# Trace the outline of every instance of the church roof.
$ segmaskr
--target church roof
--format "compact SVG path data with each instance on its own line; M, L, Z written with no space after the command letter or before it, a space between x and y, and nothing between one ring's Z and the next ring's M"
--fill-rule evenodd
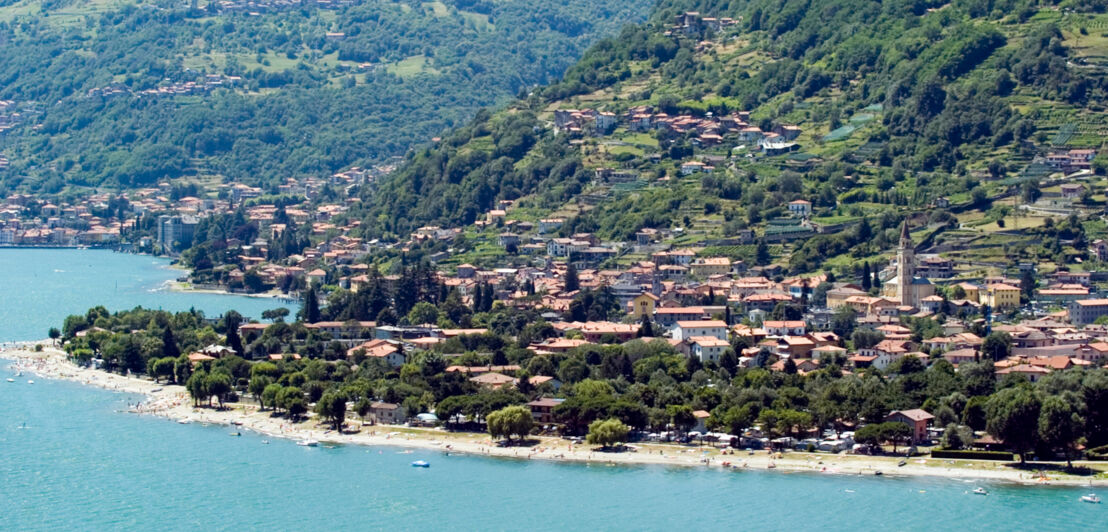
M928 285L932 284L928 279L921 277L914 277L911 282L911 284L916 285Z

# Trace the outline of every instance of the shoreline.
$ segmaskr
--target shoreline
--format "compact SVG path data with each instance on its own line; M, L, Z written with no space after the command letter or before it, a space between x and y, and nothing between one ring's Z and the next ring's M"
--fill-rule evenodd
M207 288L195 288L191 283L174 280L169 280L162 284L169 292L185 293L223 295L279 300L279 301L299 304L299 302L290 296L281 292L273 291L258 293L238 293L229 291L225 289Z
M40 377L61 380L145 397L129 412L166 418L181 423L204 423L225 425L256 432L264 436L300 441L313 440L326 444L402 447L478 456L605 465L649 466L672 466L840 475L874 475L877 470L887 477L943 477L968 482L1009 483L1030 486L1107 487L1108 478L1103 474L1087 478L1047 472L1047 481L1040 480L1031 472L1014 469L1001 462L950 460L919 457L908 459L906 466L898 467L901 457L825 454L790 451L778 459L763 450L751 454L735 448L735 454L724 455L716 448L647 443L636 443L639 452L602 452L555 437L534 437L539 443L530 447L499 447L483 434L387 425L363 425L354 414L346 419L347 430L340 434L313 418L297 423L259 411L255 405L234 403L221 410L206 407L194 408L184 387L79 367L67 360L63 351L49 347L51 341L5 344L0 350L0 359L12 361L14 368ZM40 353L33 350L37 343L45 347Z

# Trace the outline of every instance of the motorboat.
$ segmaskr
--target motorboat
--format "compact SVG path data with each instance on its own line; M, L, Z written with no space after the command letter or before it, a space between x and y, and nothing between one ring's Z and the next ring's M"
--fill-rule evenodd
M411 466L414 467L428 468L430 467L430 463L426 461L422 460L412 461Z
M34 384L34 380L28 380L27 383L30 384Z
M267 440L262 440L261 443L267 445L271 443Z
M242 435L241 432L236 432L238 431L229 433L230 437L231 436L237 437Z
M973 494L982 495L988 495L988 492L985 488L981 487L976 487L972 492Z
M319 442L314 440L302 440L297 442L297 445L301 446L310 447L315 447L319 445Z
M1100 497L1095 494L1088 494L1081 497L1080 499L1082 502L1093 503L1100 503L1101 501Z
M14 378L6 378L7 382L12 383L16 382L15 381Z

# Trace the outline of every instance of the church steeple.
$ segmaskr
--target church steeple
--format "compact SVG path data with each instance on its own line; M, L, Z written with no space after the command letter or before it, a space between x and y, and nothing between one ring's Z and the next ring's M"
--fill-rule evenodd
M900 304L905 306L918 307L918 302L913 284L914 274L914 247L908 229L907 219L902 224L899 246L897 252L897 298Z

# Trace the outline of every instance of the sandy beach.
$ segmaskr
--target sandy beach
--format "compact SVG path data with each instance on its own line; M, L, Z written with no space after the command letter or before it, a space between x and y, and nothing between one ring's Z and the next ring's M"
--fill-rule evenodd
M356 414L348 415L346 428L341 434L313 418L296 424L250 404L229 404L225 409L195 408L184 387L78 367L66 359L64 352L47 346L40 353L34 350L34 344L51 345L46 341L7 345L0 350L0 358L9 360L12 368L38 377L67 380L94 387L146 396L144 400L133 407L134 413L164 417L180 422L233 425L271 437L298 440L315 440L323 444L382 445L508 458L571 461L600 464L659 465L852 475L873 475L878 471L887 476L927 476L1039 485L1108 486L1108 475L1102 472L1094 477L1081 477L1050 471L1043 476L995 462L935 459L920 457L908 459L904 466L897 466L901 458L816 453L788 452L778 457L765 451L749 452L735 449L733 454L724 454L720 449L672 444L635 444L637 452L600 452L587 445L576 445L562 438L540 437L534 446L498 447L487 435L387 425L362 425ZM1090 465L1103 471L1103 463L1074 462L1076 466Z
M200 288L194 287L191 283L176 281L167 281L165 284L169 290L174 292L204 294L223 295L230 295L244 297L249 297L280 300L291 303L292 298L276 289L267 292L257 293L241 293L233 292L223 289Z

